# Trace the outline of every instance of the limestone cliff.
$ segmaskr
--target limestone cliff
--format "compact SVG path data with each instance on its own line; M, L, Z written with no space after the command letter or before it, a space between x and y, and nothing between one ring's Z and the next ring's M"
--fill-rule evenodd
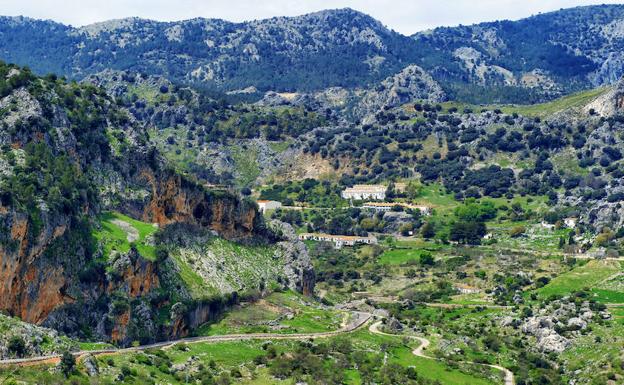
M258 233L261 226L261 219L253 203L244 201L235 195L224 191L209 191L179 175L168 171L158 173L147 167L141 170L137 176L137 183L143 184L148 187L150 194L148 202L136 214L147 222L153 222L163 226L173 223L183 223L194 224L209 228L230 239L246 238Z
M126 345L134 341L147 342L185 334L209 313L214 314L230 301L236 301L236 295L202 304L183 296L185 288L172 260L161 253L150 259L140 254L131 240L129 251L111 254L106 252L92 230L102 225L98 220L101 212L114 209L162 228L180 223L192 225L228 239L259 243L273 242L254 204L229 191L211 191L172 170L150 144L145 131L101 89L86 85L67 84L52 77L44 79L36 77L26 70L0 63L0 108L3 112L0 116L0 309L31 323L41 324L71 335L98 340L106 339ZM168 312L171 317L161 317Z
M32 228L26 215L14 211L4 206L0 206L0 222L6 231L3 237L5 241L0 244L0 308L28 322L39 323L56 307L73 302L73 298L66 293L67 284L66 269L62 264L52 264L51 255L44 253L51 243L63 236L68 226L68 219L63 217L49 218L43 218L47 226L37 235L33 234Z
M624 111L624 79L620 79L617 83L612 86L604 93L587 105L584 109L586 113L592 112L600 116L609 117L620 114Z

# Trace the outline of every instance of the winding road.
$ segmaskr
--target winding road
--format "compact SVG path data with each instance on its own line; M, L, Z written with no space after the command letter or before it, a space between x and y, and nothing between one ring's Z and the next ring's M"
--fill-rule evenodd
M274 340L303 340L313 338L327 338L343 334L352 332L361 328L369 321L372 316L371 314L362 312L351 312L352 316L348 324L337 330L329 332L287 334L262 333L248 334L238 334L194 337L184 338L172 341L166 341L134 347L118 349L84 350L71 353L78 359L88 355L109 355L129 353L144 351L150 349L170 347L182 343L188 344L201 343L212 343L234 341L257 340L269 339ZM61 354L53 354L53 355L25 358L0 360L0 366L9 366L13 365L22 366L28 366L46 364L57 364L60 360Z
M379 321L369 325L369 331L376 334L395 337L408 337L419 341L420 345L412 351L412 354L418 357L434 360L439 360L438 358L432 357L425 354L424 352L429 346L431 342L427 339L419 336L390 334L380 331L379 328L382 323L383 322ZM467 361L462 361L465 363L484 366L496 369L504 373L504 385L514 385L515 381L513 373L509 370L501 366L497 365L479 363Z
M304 340L314 338L327 338L356 331L369 323L372 317L371 313L359 312L351 312L352 316L348 324L337 330L328 332L285 334L263 333L208 336L184 338L172 341L167 341L134 347L118 349L84 350L71 353L79 360L88 355L116 355L144 351L150 349L168 348L181 343L189 344L200 343L213 343L233 341L260 340ZM0 367L14 366L54 365L60 362L61 354L25 358L0 360ZM406 336L419 341L420 345L411 352L416 356L428 359L439 360L437 358L426 355L424 351L430 346L430 342L427 338L416 336ZM485 366L496 369L504 373L504 385L515 385L513 372L501 366L464 361L467 363ZM369 332L394 337L403 337L400 335L385 333L380 330L381 320L369 325Z

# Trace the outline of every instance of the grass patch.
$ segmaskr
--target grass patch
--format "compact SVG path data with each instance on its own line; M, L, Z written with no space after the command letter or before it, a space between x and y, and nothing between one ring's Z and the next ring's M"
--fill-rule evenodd
M448 194L443 186L437 183L433 183L431 184L423 185L418 196L415 200L418 204L423 204L431 207L439 213L447 213L451 211L456 207L460 205L460 202L456 201L453 194Z
M393 249L385 251L379 258L378 263L385 265L403 265L409 263L418 263L420 256L426 251L422 250L409 248L411 249Z
M280 293L273 293L261 301L244 305L229 312L217 323L204 325L199 329L198 334L203 335L212 335L262 333L281 333L286 334L308 332L325 332L339 329L343 314L333 310L325 309L298 294L291 291Z
M268 143L271 150L278 154L283 152L287 150L291 144L292 142L289 140L285 140L287 141L271 142Z
M101 350L108 349L112 349L116 348L112 345L107 343L101 342L79 342L78 345L80 350L87 351Z
M477 113L483 110L487 110L491 111L495 109L499 109L506 114L511 114L515 113L530 117L544 117L565 110L582 107L586 105L607 91L609 89L604 87L574 93L549 102L529 105L478 105L452 101L441 103L444 112L448 112L450 108L457 108L460 112L466 109L470 109Z
M517 113L521 115L530 116L545 116L573 108L582 107L586 105L599 96L606 92L608 88L599 88L591 90L583 91L569 95L563 97L549 102L531 105L521 105L501 106L500 109L507 114Z
M258 150L247 145L247 148L243 148L236 146L231 146L231 154L236 166L237 184L242 187L252 185L260 175L260 171L257 160L258 156Z
M602 260L592 260L587 263L559 276L555 278L548 284L537 291L540 297L546 298L552 295L565 295L587 288L592 288L596 286L606 279L622 270L620 263L616 261ZM607 290L604 290L602 294L607 298Z
M611 290L599 289L592 289L591 291L595 299L600 302L605 303L624 303L624 292Z
M107 258L114 252L126 253L130 250L131 244L134 244L140 255L149 260L155 260L156 256L155 252L155 248L151 241L151 237L159 228L151 224L139 221L117 212L106 212L99 216L98 220L100 227L92 234L103 246L104 253Z
M463 385L467 384L476 385L482 385L493 384L488 379L465 373L458 369L452 368L443 362L414 356L410 348L402 347L392 350L392 357L388 360L406 366L412 365L416 367L419 375L430 380L437 381L446 385Z

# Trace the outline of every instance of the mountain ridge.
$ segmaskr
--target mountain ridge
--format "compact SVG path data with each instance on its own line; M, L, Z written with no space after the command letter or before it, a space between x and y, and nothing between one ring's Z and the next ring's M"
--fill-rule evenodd
M0 17L0 59L31 67L38 73L54 72L78 80L107 69L136 71L150 75L162 75L175 82L194 85L227 92L254 87L262 92L314 92L333 87L364 88L372 86L412 65L420 66L441 85L449 98L477 103L539 102L581 90L615 82L624 72L624 34L620 33L624 11L622 4L579 7L546 13L514 21L504 20L457 27L442 27L408 36L393 31L371 16L350 8L327 10L291 17L284 16L241 22L202 18L168 22L137 18L116 19L78 27L21 17Z

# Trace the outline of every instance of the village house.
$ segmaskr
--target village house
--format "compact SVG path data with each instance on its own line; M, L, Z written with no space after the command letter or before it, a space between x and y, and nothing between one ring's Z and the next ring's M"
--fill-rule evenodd
M431 211L429 207L421 205L413 205L405 203L398 203L376 202L367 202L362 205L362 209L366 209L373 210L379 212L384 212L391 211L393 207L398 206L402 207L405 209L418 210L424 215L429 215Z
M481 292L479 289L465 284L455 284L455 289L461 294L476 294Z
M568 228L573 229L576 227L578 220L578 219L573 217L569 217L564 219L564 225Z
M377 239L374 237L348 236L338 235L334 235L319 233L304 233L299 235L299 240L309 240L329 242L334 243L334 247L338 249L342 248L344 246L353 246L357 244L377 244Z
M258 200L257 202L259 209L261 213L265 214L267 210L273 210L281 208L282 206L281 202L276 201L264 200Z
M386 196L386 186L380 185L353 185L355 186L345 189L342 193L342 198L350 200L362 200L369 199L380 200L384 200Z

